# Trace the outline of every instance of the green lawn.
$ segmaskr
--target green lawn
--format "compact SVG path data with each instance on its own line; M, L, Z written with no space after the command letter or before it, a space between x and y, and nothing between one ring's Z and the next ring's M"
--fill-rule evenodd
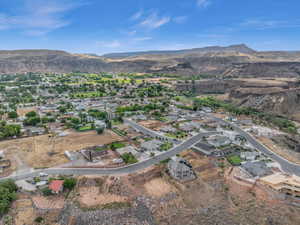
M230 163L235 166L237 166L241 164L242 160L238 155L234 155L232 156L228 156L227 159L229 162Z
M178 131L175 133L167 133L166 136L177 139L182 139L186 137L188 135L184 132L182 131Z
M110 145L111 149L117 149L122 148L126 146L127 145L121 142L115 142Z
M78 131L82 132L92 130L92 126L89 124L84 126L83 126L77 129Z

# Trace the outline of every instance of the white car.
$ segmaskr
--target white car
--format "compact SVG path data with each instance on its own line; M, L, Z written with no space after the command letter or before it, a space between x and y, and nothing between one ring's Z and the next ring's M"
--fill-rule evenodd
M38 174L40 175L38 176L43 177L47 177L49 175L47 174L42 172Z

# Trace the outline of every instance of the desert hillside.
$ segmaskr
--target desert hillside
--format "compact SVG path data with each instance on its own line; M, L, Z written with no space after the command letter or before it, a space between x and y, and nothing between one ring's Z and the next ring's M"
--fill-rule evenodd
M158 51L108 54L101 56L86 54L73 54L62 51L48 50L30 50L0 51L0 73L48 72L56 72L60 73L69 72L113 72L162 73L189 75L197 74L214 75L229 77L298 77L300 73L300 52L259 52L251 49L244 45L235 45L227 47L219 47L217 46L174 51Z

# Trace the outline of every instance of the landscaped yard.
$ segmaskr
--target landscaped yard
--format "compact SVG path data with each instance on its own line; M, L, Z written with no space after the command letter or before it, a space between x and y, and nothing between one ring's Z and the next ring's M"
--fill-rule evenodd
M115 142L110 145L111 149L115 150L116 149L122 148L126 146L127 145L121 142Z
M78 127L78 131L82 132L92 130L93 129L91 125L92 124L88 124L86 125L79 128Z
M172 148L173 146L173 144L169 142L165 142L167 143L162 144L160 148L162 151L166 151Z
M237 166L241 164L242 160L238 155L231 155L233 156L228 156L227 159L229 162L230 163L235 166Z
M127 134L127 132L125 131L123 131L117 128L112 128L112 131L121 136L126 136Z
M121 155L121 157L124 161L126 164L133 164L138 162L138 161L134 155L130 153L125 153Z

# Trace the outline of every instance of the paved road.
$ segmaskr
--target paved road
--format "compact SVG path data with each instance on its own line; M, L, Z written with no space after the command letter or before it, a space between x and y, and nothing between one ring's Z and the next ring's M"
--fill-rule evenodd
M5 178L0 179L1 180L8 179L8 178L16 180L20 180L32 177L38 176L40 172L46 173L50 175L54 175L58 174L65 175L119 175L133 173L151 166L159 163L163 160L167 159L191 147L195 144L201 141L202 137L212 135L220 132L208 132L206 133L202 133L198 134L174 147L168 151L147 160L134 164L123 167L115 168L57 168L53 168L38 170L31 172L17 175Z
M216 121L223 122L232 126L234 129L236 131L241 135L245 137L254 147L272 159L280 164L283 171L290 174L294 174L298 176L300 176L300 165L291 162L285 159L277 154L273 152L254 138L253 136L239 127L238 126L219 118L209 115L209 117L210 117Z
M157 132L147 128L133 121L128 119L124 119L125 124L126 123L135 129L141 132L146 135L148 135L154 138L162 139L163 140L167 140L175 143L178 144L181 142L169 137L167 137Z

